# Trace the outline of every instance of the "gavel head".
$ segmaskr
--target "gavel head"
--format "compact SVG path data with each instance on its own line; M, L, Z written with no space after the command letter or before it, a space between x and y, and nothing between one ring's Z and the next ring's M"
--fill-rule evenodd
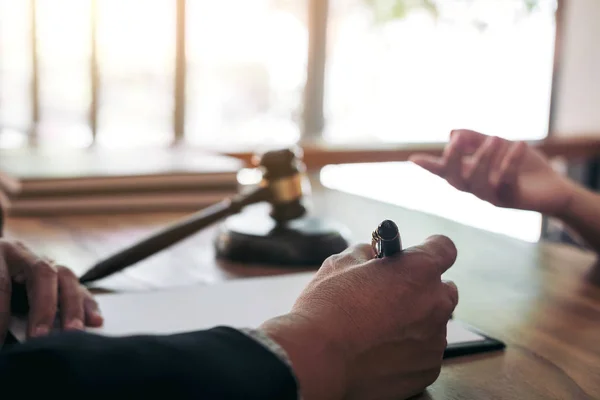
M263 175L261 186L268 188L270 192L268 201L273 206L270 215L276 222L281 223L295 219L305 215L307 209L303 204L303 197L310 189L304 175L305 167L302 161L302 151L297 148L293 148L266 152L260 156L254 158L253 163L263 171Z

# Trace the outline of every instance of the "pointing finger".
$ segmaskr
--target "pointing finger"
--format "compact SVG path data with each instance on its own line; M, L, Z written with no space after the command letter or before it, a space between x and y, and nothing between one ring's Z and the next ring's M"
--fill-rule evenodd
M444 174L444 164L440 158L428 155L422 155L419 154L412 156L408 159L422 168L436 175L441 176Z
M488 137L480 148L476 152L473 159L473 165L466 178L469 191L481 198L488 199L493 192L489 184L489 177L493 159L494 152L497 151L498 146L500 143L500 139L496 137Z
M452 185L461 191L465 188L465 184L462 171L463 171L462 162L463 155L460 148L461 136L456 135L444 149L444 153L442 157L442 161L444 165L444 178Z
M523 159L526 153L527 147L526 143L521 141L513 144L507 154L502 163L500 170L500 175L499 184L513 184L516 180L518 174L518 170Z
M489 179L489 184L492 188L496 188L499 182L502 164L513 142L504 139L500 139L499 143L494 153L492 162L492 166Z

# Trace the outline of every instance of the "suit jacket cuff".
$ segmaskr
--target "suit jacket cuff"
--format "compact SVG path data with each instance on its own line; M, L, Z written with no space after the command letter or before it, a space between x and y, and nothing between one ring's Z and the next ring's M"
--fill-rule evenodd
M263 331L256 329L243 328L238 330L247 335L262 345L267 349L277 356L289 369L296 383L296 387L298 388L297 400L301 400L302 398L299 385L297 378L294 373L293 366L289 357L286 351L276 342L265 333Z

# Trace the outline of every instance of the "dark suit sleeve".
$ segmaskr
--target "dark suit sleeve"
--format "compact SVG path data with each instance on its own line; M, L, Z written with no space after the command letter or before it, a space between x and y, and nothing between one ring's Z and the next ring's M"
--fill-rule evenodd
M292 372L289 367L267 348L240 331L226 327L217 327L209 330L166 336L105 337L82 332L61 334L14 345L0 353L0 392L18 394L27 398L116 398L154 398L167 396L176 399L297 399L297 386Z

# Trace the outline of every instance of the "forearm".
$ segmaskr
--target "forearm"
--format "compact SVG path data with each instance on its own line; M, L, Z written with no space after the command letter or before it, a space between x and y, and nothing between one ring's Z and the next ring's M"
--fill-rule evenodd
M581 186L573 183L569 188L572 192L571 199L567 207L557 217L571 229L597 253L600 254L600 195L596 193L592 192Z

